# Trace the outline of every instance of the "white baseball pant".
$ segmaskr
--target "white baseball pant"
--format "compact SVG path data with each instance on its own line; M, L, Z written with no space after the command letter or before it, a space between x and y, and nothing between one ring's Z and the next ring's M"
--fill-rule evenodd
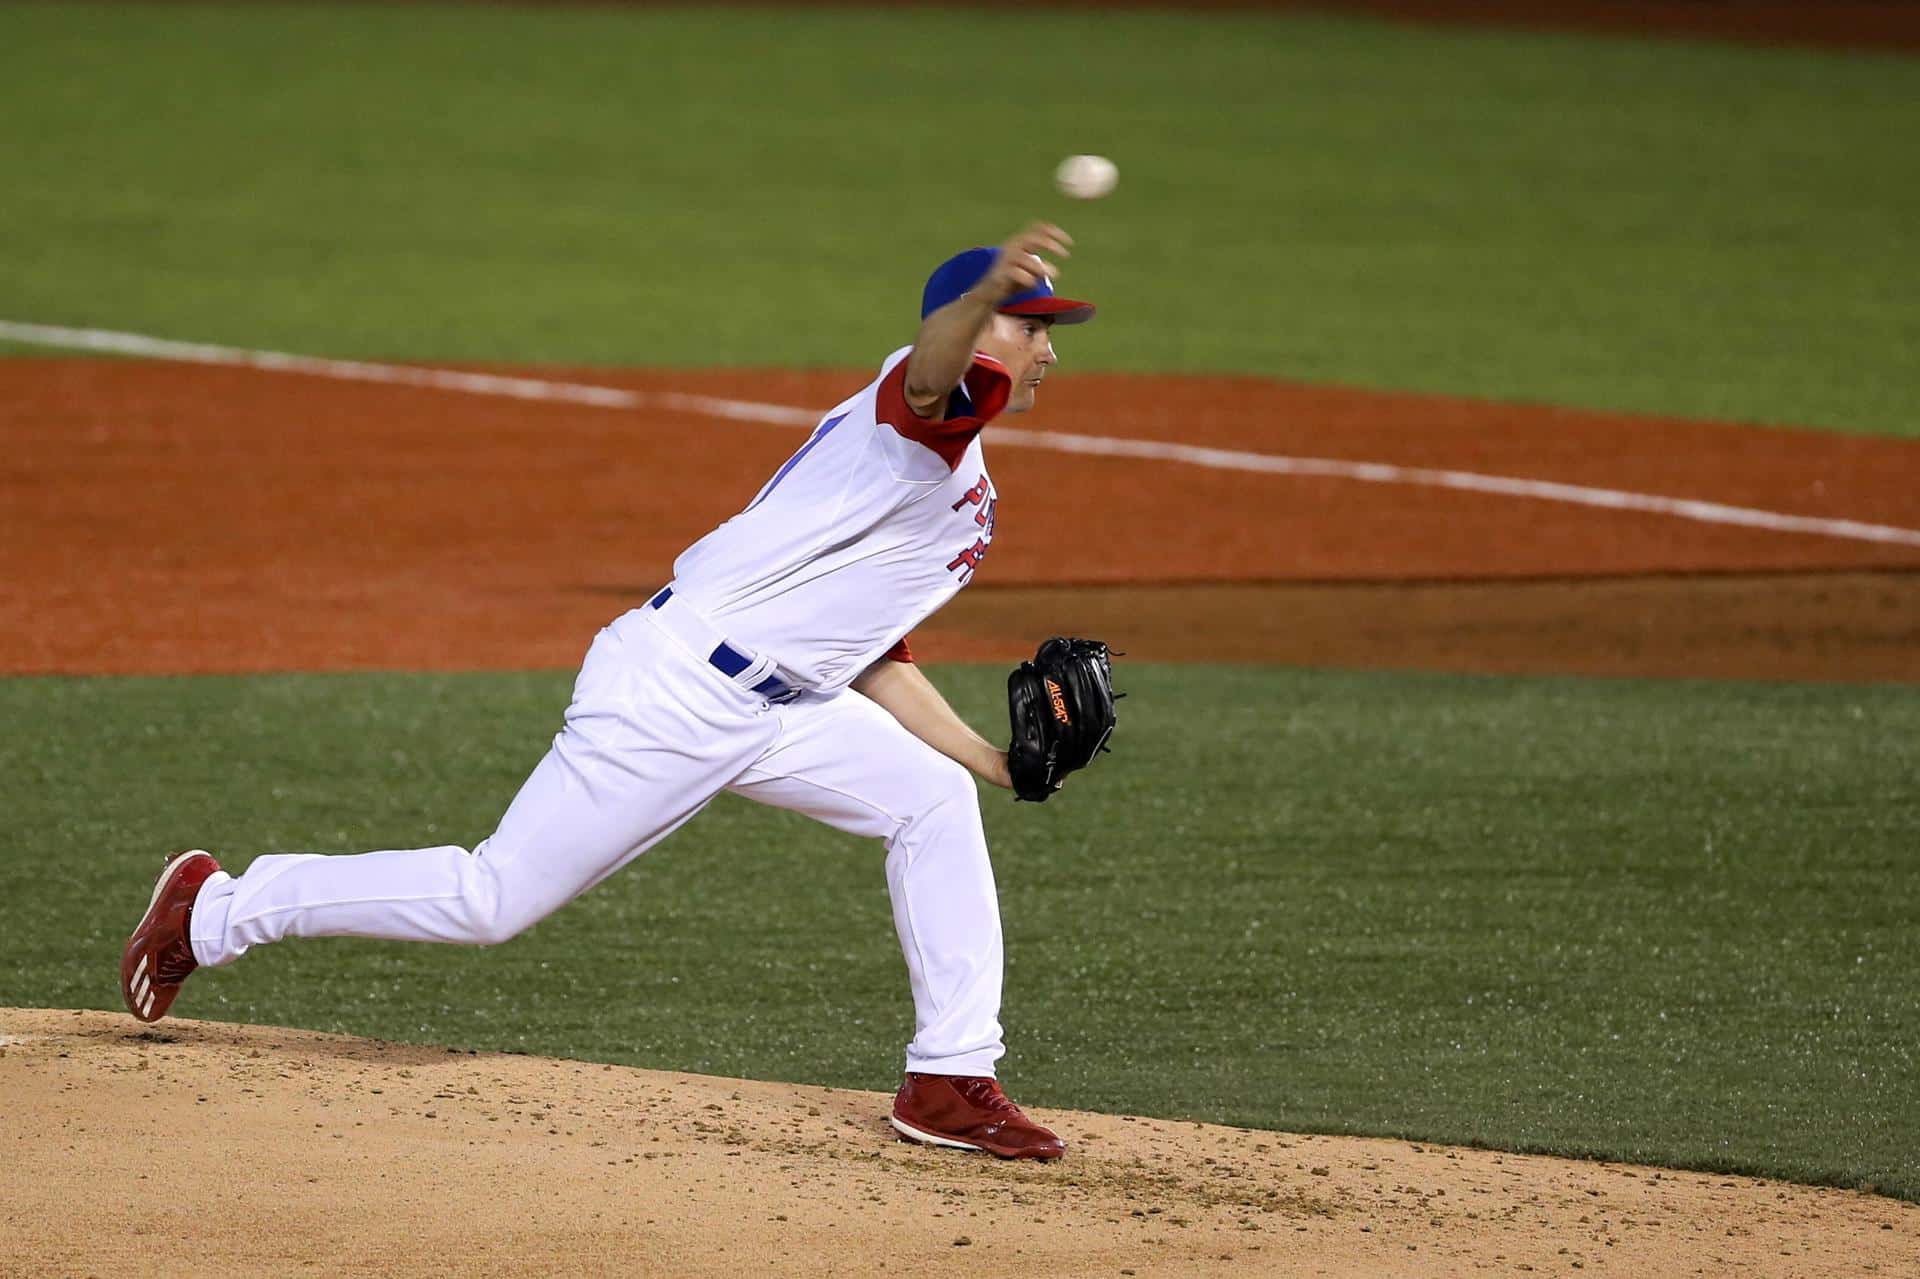
M471 852L456 846L345 855L261 855L238 878L218 873L201 890L192 913L191 943L201 965L225 965L255 945L293 937L342 936L487 944L509 939L609 876L687 821L723 789L885 842L887 882L915 1005L916 1032L907 1050L906 1069L935 1074L990 1075L1004 1050L998 1015L1002 986L1002 937L995 889L972 774L914 737L877 704L851 690L773 704L707 663L705 621L676 601L668 610L635 609L598 634L579 673L563 729L508 808L494 833Z

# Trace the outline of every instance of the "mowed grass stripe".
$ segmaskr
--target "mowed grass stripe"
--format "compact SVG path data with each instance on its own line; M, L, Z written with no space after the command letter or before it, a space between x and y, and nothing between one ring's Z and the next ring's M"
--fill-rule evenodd
M1917 1157L1920 847L1920 691L1892 688L1508 679L1129 666L1118 753L1040 809L985 796L1009 939L1009 1086L1032 1102L1281 1128L1382 1134L1777 1175L1920 1198ZM115 959L164 849L204 844L242 866L255 851L471 844L486 834L560 721L569 676L566 674L0 681L0 794L10 825L0 869L0 1004L115 1006ZM912 1021L876 847L727 798L658 850L518 940L489 950L331 941L282 944L190 983L182 1013L728 1074L887 1088ZM1001 671L957 666L936 675L976 724L998 722Z
M355 357L568 365L863 365L910 336L924 272L944 255L1040 213L1066 221L1081 239L1066 279L1106 308L1063 352L1071 367L1222 371L1723 419L1915 433L1910 372L1920 321L1903 283L1920 257L1920 174L1906 153L1920 126L1920 62L1854 53L1457 29L1302 15L1024 12L1011 40L1004 15L953 10L570 9L552 6L6 5L0 53L0 143L11 177L0 214L0 316ZM1053 195L1048 173L1068 151L1108 152L1122 167L1118 194L1088 205Z

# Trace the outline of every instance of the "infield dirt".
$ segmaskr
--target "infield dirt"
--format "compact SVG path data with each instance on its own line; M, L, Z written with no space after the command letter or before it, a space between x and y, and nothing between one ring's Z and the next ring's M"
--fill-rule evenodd
M619 1067L388 1044L299 1031L168 1020L149 1030L116 1013L0 1009L0 1094L7 1098L0 1180L7 1215L0 1273L810 1275L1457 1275L1476 1272L1680 1276L1911 1275L1920 1269L1920 1207L1854 1192L1384 1140L1310 1136L1071 1112L1035 1111L1071 1142L1069 1158L1047 1166L911 1147L891 1137L884 1094L643 1071Z
M573 668L596 630L667 580L677 551L737 510L805 436L798 428L724 422L679 409L615 410L232 369L88 360L4 361L6 532L0 547L0 651L0 671L18 673L186 673L271 670ZM1920 548L1425 486L1238 472L1136 458L1072 455L990 445L1000 507L998 537L977 582L914 636L924 660L1015 660L1059 630L1095 630L1135 657L1468 670L1816 679L1920 680ZM1801 516L1920 528L1920 442L1292 385L1268 380L1073 375L1048 388L1031 424L1046 431L1486 474L1712 502ZM584 382L822 409L865 381L867 373L554 372Z

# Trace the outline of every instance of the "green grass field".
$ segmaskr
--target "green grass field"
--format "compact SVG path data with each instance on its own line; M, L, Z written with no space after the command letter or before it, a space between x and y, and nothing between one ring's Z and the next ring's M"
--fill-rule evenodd
M1082 240L1068 279L1108 308L1071 352L1082 368L1222 371L1735 420L1916 434L1913 373L1920 331L1909 283L1920 263L1920 173L1909 153L1920 126L1920 61L1868 55L1414 27L1328 17L1023 11L1016 28L994 13L390 6L110 6L0 5L1 317L362 357L628 365L861 365L910 337L921 278L940 257L1037 213L1065 220ZM1073 150L1111 153L1123 172L1112 200L1075 206L1050 191L1052 163Z
M1920 1198L1920 1062L1916 1062L1920 819L1920 690L1292 673L1238 669L1131 667L1120 752L1043 809L986 798L1009 935L1008 1079L1034 1102L1296 1129L1373 1133L1775 1174ZM891 1088L912 1022L877 846L729 798L623 873L514 942L489 950L325 940L276 946L189 984L180 1013L729 1074ZM115 1007L117 954L162 849L204 843L241 864L256 851L470 843L485 835L559 722L567 675L15 680L0 683L0 722L38 728L0 741L10 851L0 862L0 1003ZM990 723L1000 672L960 667L941 673L957 706Z

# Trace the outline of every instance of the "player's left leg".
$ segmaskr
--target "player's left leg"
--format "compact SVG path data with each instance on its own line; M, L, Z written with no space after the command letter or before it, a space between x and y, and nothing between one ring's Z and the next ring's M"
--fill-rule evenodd
M916 1014L916 1033L906 1052L908 1071L989 1077L1004 1049L998 1016L1002 989L1002 936L996 891L973 779L966 769L931 749L870 700L849 690L828 698L805 697L776 711L783 721L777 743L729 787L758 802L798 811L843 831L885 841L887 879L897 931L909 974Z
M1056 1134L1029 1119L1001 1092L992 1072L1004 1050L999 1015L1002 981L1002 936L995 888L972 774L914 737L883 709L851 690L830 698L805 697L778 710L783 727L778 742L730 787L757 801L801 812L847 832L883 839L894 920L911 982L917 1030L907 1050L907 1078L894 1103L891 1123L902 1135L917 1141L1022 1158L1057 1159L1066 1149Z

